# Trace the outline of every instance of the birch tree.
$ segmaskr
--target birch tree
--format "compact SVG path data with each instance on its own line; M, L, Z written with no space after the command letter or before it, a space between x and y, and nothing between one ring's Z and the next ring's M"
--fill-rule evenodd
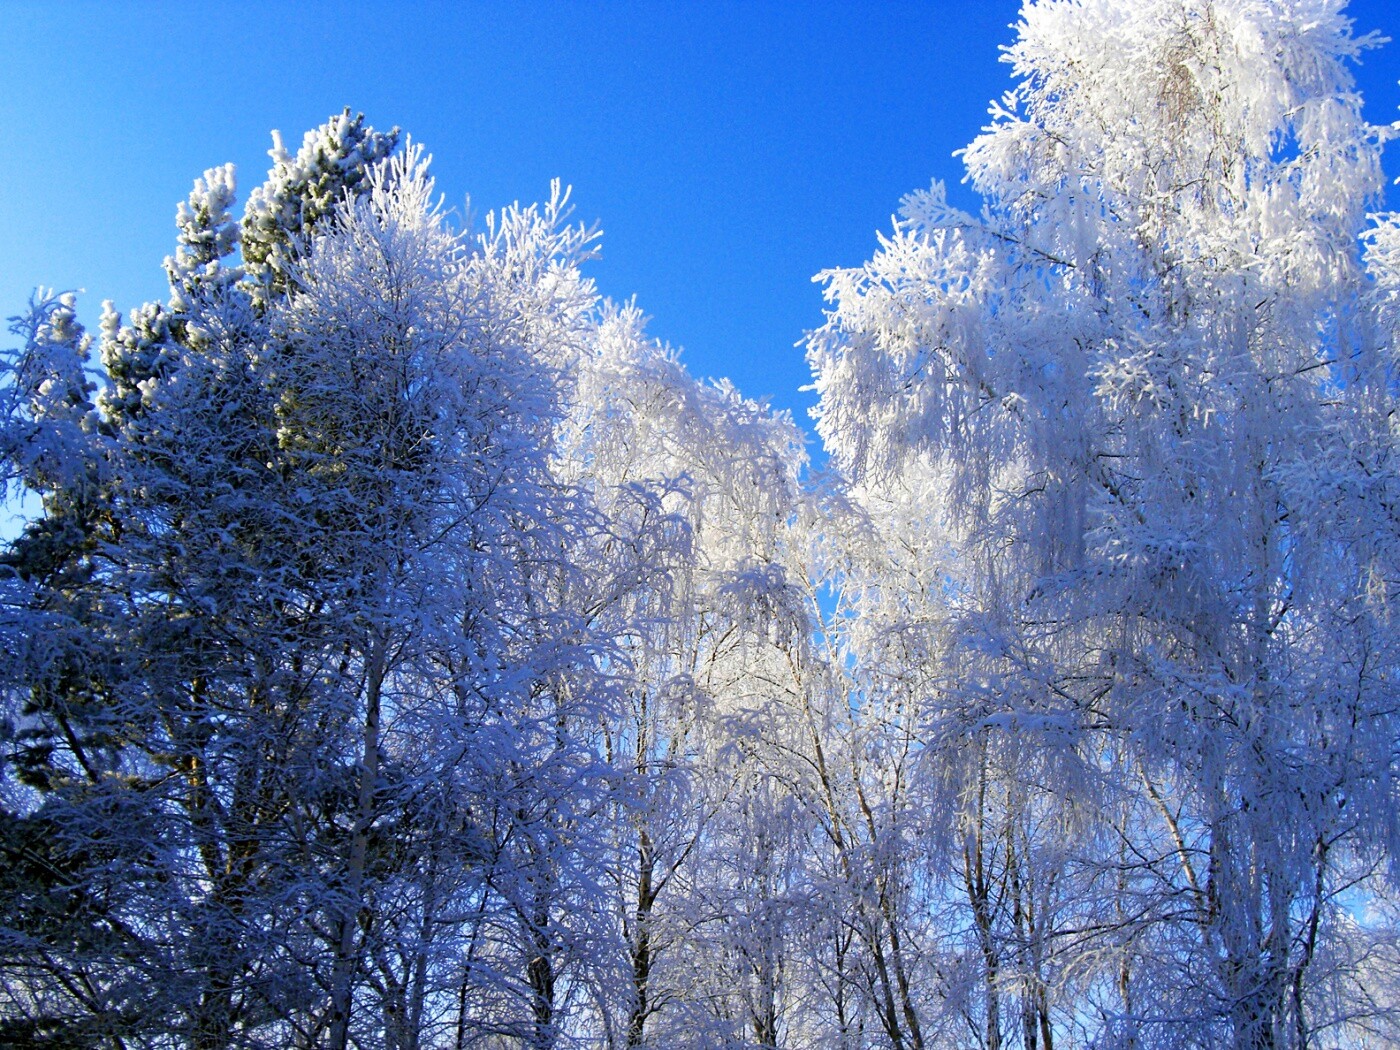
M790 422L724 385L693 380L675 354L646 337L638 310L629 307L605 311L590 350L579 363L576 406L566 426L561 469L589 493L602 519L596 547L575 552L587 589L583 606L599 627L616 638L621 710L603 726L603 744L617 779L609 842L614 914L626 955L618 968L610 1046L701 1045L718 1039L725 1020L707 1007L728 992L708 987L702 974L716 964L706 953L720 942L703 928L728 921L729 909L719 903L728 887L711 884L706 856L721 847L720 829L734 805L736 725L764 707L769 688L757 673L776 631L792 630L780 542L795 500L801 445ZM742 1015L734 1022L741 1036L749 1021Z
M832 312L808 345L821 398L819 432L848 476L896 499L900 477L933 470L957 560L944 588L959 614L952 642L964 656L964 698L981 731L1078 759L1066 788L1092 806L1106 805L1098 784L1138 798L1131 821L1112 825L1125 847L1117 958L1103 973L1117 1000L1096 999L1102 1035L1128 1045L1306 1046L1348 1014L1316 960L1347 923L1337 895L1366 876L1391 845L1396 812L1379 786L1392 777L1390 679L1391 527L1355 529L1391 482L1385 449L1390 441L1389 353L1368 307L1359 240L1379 188L1380 131L1365 122L1346 65L1364 49L1336 3L1027 3L1009 59L1019 80L965 154L969 179L987 203L980 218L950 209L939 186L906 197L900 221L865 268L824 274Z

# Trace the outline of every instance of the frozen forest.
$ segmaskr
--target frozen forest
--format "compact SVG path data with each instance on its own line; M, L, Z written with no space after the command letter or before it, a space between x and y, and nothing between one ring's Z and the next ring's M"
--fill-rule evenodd
M1355 36L1341 0L1027 0L1007 55L1013 82L961 158L981 211L955 209L939 183L910 193L865 265L818 274L829 307L806 336L823 457L812 467L795 422L722 382L701 382L588 276L599 235L572 219L567 191L466 224L443 208L422 146L346 111L284 149L239 204L232 165L206 171L178 210L167 297L82 328L72 294L37 291L0 360L0 461L7 498L27 516L0 554L0 1047L54 1050L741 1050L1331 1050L1400 1047L1400 620L1400 216L1383 214L1382 147L1400 126L1367 122L1350 67L1377 40Z

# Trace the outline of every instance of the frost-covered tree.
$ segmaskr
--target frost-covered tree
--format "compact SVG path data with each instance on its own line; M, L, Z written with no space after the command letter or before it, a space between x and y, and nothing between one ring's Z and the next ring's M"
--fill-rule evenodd
M595 748L595 728L611 709L612 688L599 668L608 664L609 640L574 598L592 593L577 553L593 542L598 517L558 463L558 433L565 425L578 360L593 337L596 294L578 267L592 254L595 232L568 223L568 196L557 184L544 206L513 206L490 218L469 259L468 278L483 297L474 321L492 344L520 349L536 382L547 377L550 403L500 406L508 420L519 410L531 429L519 451L537 458L533 504L519 502L531 478L501 473L483 492L504 572L462 576L469 591L490 585L480 615L484 625L503 619L505 652L517 654L514 667L489 657L485 667L462 667L469 678L499 679L505 696L481 709L478 731L446 734L456 765L447 777L455 786L456 804L469 819L468 878L443 906L470 921L459 920L452 974L451 1045L470 1045L494 1035L534 1048L558 1045L577 1035L585 1001L595 1001L609 938L601 887L605 871L600 839L609 775ZM483 401L474 408L485 421L494 416Z
M1394 389L1388 334L1375 326L1359 244L1379 187L1379 131L1364 121L1346 64L1362 51L1338 2L1051 2L1027 3L1009 59L1019 80L965 154L969 178L987 203L980 218L951 210L940 187L906 197L901 220L866 267L824 274L833 310L809 344L821 399L819 431L861 499L900 502L932 480L953 556L932 600L952 610L942 705L962 719L968 735L1057 771L1053 792L1099 814L1072 867L1110 902L1096 922L1092 987L1061 1020L1057 1036L1126 1045L1308 1046L1373 1008L1345 990L1364 982L1345 960L1355 896L1394 847L1394 634L1389 625L1397 564L1388 514ZM1386 226L1373 240L1382 267Z
M912 195L869 264L824 274L831 310L808 344L831 467L804 488L802 440L790 420L723 383L698 383L630 308L604 303L584 271L597 233L569 222L568 193L492 216L474 239L440 207L423 152L344 113L284 151L238 218L232 168L208 170L179 210L168 297L83 333L72 296L37 294L0 363L0 481L34 511L0 560L0 1043L42 1047L733 1048L870 1050L1368 1046L1400 1042L1400 809L1396 809L1397 345L1400 328L1400 222L1366 217L1379 194L1381 130L1365 122L1347 68L1363 50L1337 0L1027 0L1009 58L1018 80L964 156L982 214L951 209L940 186Z
M595 624L615 638L620 710L603 728L603 746L617 777L608 841L613 913L625 957L614 968L614 999L605 1032L612 1046L725 1045L748 1038L773 1046L760 1018L757 1037L729 982L708 983L725 972L723 929L729 929L737 886L708 858L749 844L734 841L727 817L740 801L735 782L748 779L735 741L745 720L766 708L772 686L764 665L795 628L782 547L795 496L802 447L790 420L742 397L728 384L703 384L690 377L673 352L646 338L638 310L632 307L605 311L589 351L578 363L576 401L565 428L560 469L588 494L601 523L594 547L574 552L587 591L579 600Z
M5 469L42 498L42 512L6 553L6 809L8 864L3 949L6 1025L54 1045L423 1045L452 1028L536 1032L531 1045L548 1045L557 1027L542 1010L538 941L521 941L514 985L501 957L474 971L468 944L494 936L473 902L543 878L581 894L555 819L567 798L586 811L591 753L567 728L597 700L588 641L545 584L564 572L574 506L552 480L549 454L559 406L561 337L590 306L575 275L579 237L554 214L471 249L435 205L420 150L380 160L349 151L335 163L341 188L321 211L312 191L278 173L259 198L298 218L280 234L264 222L257 235L292 246L280 284L232 262L231 173L208 172L180 214L170 302L104 320L102 392L94 400L83 365L88 347L66 298L38 302L6 374ZM515 853L542 818L547 856L528 871ZM508 997L494 1016L477 1011L467 991L494 985ZM545 933L550 953L569 960L568 924Z
M269 155L274 163L264 184L252 191L242 220L239 239L253 297L260 303L286 292L294 276L295 265L316 225L340 205L345 195L362 196L368 171L393 151L400 135L396 127L385 134L365 125L363 115L351 116L348 107L341 115L306 133L301 146L294 156L286 151L279 134L274 133L274 145ZM217 198L224 182L212 172L209 181L212 198ZM191 207L191 218L199 220L201 208ZM184 209L178 219L182 227L188 220ZM210 204L216 212L221 205L212 199ZM177 266L188 266L177 257Z
M301 548L314 567L320 616L334 618L341 675L349 673L348 694L325 705L348 716L355 737L347 864L338 887L345 898L335 922L331 984L333 1045L343 1045L362 962L374 956L373 856L376 824L411 807L410 799L458 765L468 742L502 721L525 739L495 753L538 776L528 724L538 716L551 726L557 710L532 711L533 702L570 668L569 648L555 634L541 582L559 549L547 461L555 388L519 330L524 321L496 312L495 289L435 209L419 153L413 151L370 169L366 195L331 215L329 227L307 246L292 292L268 311L275 350L267 364L277 401L278 442L289 474L301 481ZM452 749L445 756L423 747L425 732ZM572 748L549 733L547 752ZM391 927L378 932L392 943L404 932ZM440 724L457 720L456 734Z

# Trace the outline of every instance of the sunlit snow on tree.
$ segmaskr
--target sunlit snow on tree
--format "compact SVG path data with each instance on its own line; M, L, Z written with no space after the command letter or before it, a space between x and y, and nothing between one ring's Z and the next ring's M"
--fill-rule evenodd
M807 339L828 466L811 472L794 422L721 382L700 382L648 331L639 307L604 300L587 273L600 235L572 222L567 189L464 230L440 202L423 148L345 111L285 149L239 215L233 166L207 170L177 211L167 301L104 311L96 339L81 330L74 296L37 291L0 363L0 457L7 494L33 510L0 562L0 1047L789 1050L1320 1048L1400 1046L1397 598L1396 340L1400 325L1400 219L1376 216L1386 129L1368 124L1348 70L1365 49L1336 0L1032 0L1007 54L1016 82L962 156L981 213L952 209L940 185L911 193L867 264L821 274L830 309Z

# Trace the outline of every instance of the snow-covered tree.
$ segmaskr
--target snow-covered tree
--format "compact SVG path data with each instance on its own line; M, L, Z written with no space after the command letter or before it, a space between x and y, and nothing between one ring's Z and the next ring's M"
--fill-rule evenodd
M1063 1021L1066 1033L1097 1017L1092 1038L1121 1045L1305 1046L1344 1020L1351 1006L1321 958L1346 933L1346 899L1395 845L1393 679L1394 525L1381 520L1395 476L1390 452L1394 389L1387 341L1369 306L1359 241L1379 189L1380 131L1364 121L1346 64L1363 49L1337 3L1048 1L1026 4L1009 59L1019 80L965 154L970 181L987 202L980 218L950 209L940 187L906 197L901 220L866 267L824 274L833 310L809 344L821 399L819 429L838 465L877 502L905 499L931 477L954 555L931 600L952 609L944 706L964 719L969 735L1003 739L1019 765L1040 754L1063 776L1053 792L1094 808L1123 848L1074 860L1115 892L1116 927L1094 946L1101 988Z
M703 384L690 377L673 352L646 338L637 309L606 310L589 351L578 364L575 406L563 433L560 470L586 491L601 520L596 546L573 553L587 591L579 600L595 624L615 638L620 711L604 727L603 746L616 773L613 820L608 836L615 917L626 957L617 968L609 1046L722 1045L722 1029L753 1038L746 1015L727 1017L735 988L706 982L723 974L721 928L727 928L737 887L709 861L710 854L748 846L723 837L746 775L735 740L745 719L766 708L772 686L763 671L777 641L793 633L790 587L783 565L783 538L793 509L802 454L797 432L785 417L742 397L728 384Z
M307 133L295 157L286 150L278 133L274 133L274 148L268 152L274 164L265 183L251 192L241 225L239 240L253 298L260 303L286 292L294 276L295 265L317 224L339 207L345 195L362 196L368 171L393 151L400 135L396 127L385 134L365 125L363 115L351 116L349 109ZM211 214L220 214L219 192L227 184L216 170L207 175ZM189 214L198 221L203 210L195 205L187 213L183 208L177 221L184 227ZM177 256L176 265L182 269L190 264Z
M939 185L913 195L867 265L823 274L831 310L808 342L830 467L804 485L802 438L789 419L721 382L697 382L632 307L606 304L585 273L597 232L571 223L567 191L492 215L474 238L440 206L423 151L344 112L285 151L238 218L232 167L207 170L178 212L168 296L83 332L72 296L37 293L0 362L0 484L33 511L0 563L0 1045L110 1048L683 1048L880 1050L1207 1047L1272 1050L1400 1044L1400 807L1396 806L1400 471L1395 467L1400 219L1374 218L1385 130L1366 123L1347 68L1365 50L1336 0L1028 0L1007 58L1018 79L963 156L982 214L954 210Z
M7 375L6 468L43 498L43 512L7 554L5 631L17 657L6 672L6 812L17 875L6 883L6 1017L36 1038L95 1040L114 1045L417 1045L455 1020L553 1031L534 986L500 1017L463 1014L462 987L491 985L501 960L469 977L462 947L480 932L470 898L537 875L484 863L519 849L532 804L552 829L566 799L585 809L591 751L559 726L596 704L591 648L566 611L550 603L549 578L562 574L574 511L552 479L550 449L559 407L558 336L589 308L575 277L579 237L552 214L503 250L500 237L476 251L444 223L420 150L369 161L351 149L335 166L342 184L324 210L279 168L259 199L298 217L286 233L282 284L232 265L231 173L210 171L181 211L170 302L104 320L105 387L94 401L83 368L87 345L66 299L38 303ZM531 986L538 951L524 946L518 985ZM548 837L547 877L564 881L557 843ZM283 244L259 205L257 235ZM549 930L551 950L567 955L567 940Z

